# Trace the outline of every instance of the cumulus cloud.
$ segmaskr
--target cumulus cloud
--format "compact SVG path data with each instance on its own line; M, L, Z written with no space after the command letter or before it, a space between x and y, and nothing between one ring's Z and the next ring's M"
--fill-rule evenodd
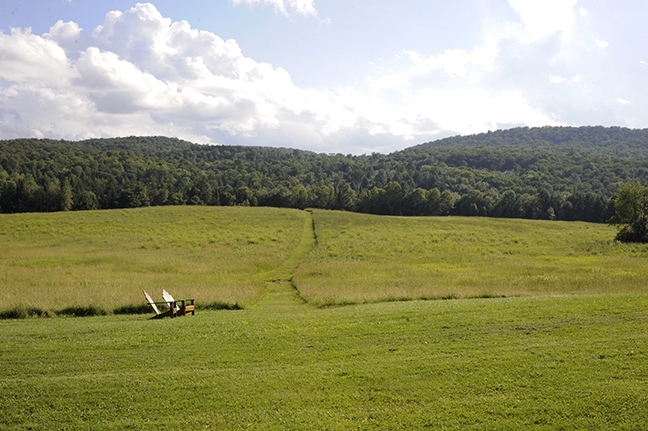
M531 126L558 124L555 120L535 108L526 100L521 90L514 88L503 89L492 84L500 58L501 40L489 39L483 46L476 46L471 50L449 50L437 55L425 57L415 52L407 52L410 62L409 67L404 71L368 80L363 112L374 124L373 133L389 133L409 139L431 139L451 132L463 134L477 133L498 128L498 124L524 124Z
M231 0L234 5L247 4L247 5L264 4L272 6L274 10L285 15L289 15L293 12L308 16L317 14L317 10L315 9L314 0Z
M36 136L67 137L83 137L126 134L135 129L137 134L166 133L195 139L204 142L217 142L218 133L254 135L257 128L277 128L279 107L299 112L303 98L285 70L244 57L235 41L225 41L214 34L193 29L185 22L173 22L162 17L152 4L139 4L128 12L109 12L104 23L88 35L74 23L57 22L47 35L35 36L28 31L14 30L10 35L0 34L0 79L10 85L0 93L0 106L6 117L1 135L21 133ZM57 111L67 113L71 123L54 121ZM6 129L11 122L11 132Z
M608 123L633 125L646 115L628 116L630 110L647 104L638 92L631 102L617 96L628 92L613 85L601 85L611 68L620 63L608 60L614 49L590 33L587 39L567 39L563 36L578 29L573 22L575 1L510 0L511 6L520 14L522 26L512 23L469 49L449 49L432 55L410 50L399 53L393 71L369 77L362 83L325 90L297 88L287 70L246 57L235 40L224 40L212 32L197 30L185 21L175 22L162 16L152 4L138 4L130 10L109 12L102 24L89 32L73 22L57 21L45 35L34 35L29 30L15 29L8 34L0 33L0 139L27 136L74 139L132 135L172 135L196 142L285 146L329 152L357 153L392 150L448 135L477 133L513 125L541 126L546 125ZM266 0L281 13L315 14L314 1ZM626 69L613 69L618 82L644 81L646 62L637 58L636 76L625 79ZM540 3L559 18L552 22L544 12L539 12ZM590 50L593 44L605 49ZM587 21L597 19L592 12Z
M28 82L40 83L48 85L56 85L59 79L67 81L74 72L64 50L57 43L32 34L30 30L23 31L19 29L12 29L11 34L7 35L0 33L0 49L2 65L0 69L0 78L11 83Z
M560 32L565 36L569 35L575 23L575 17L574 10L577 0L509 0L510 5L521 17L528 35L533 39L537 39Z
M28 31L14 30L10 35L0 34L0 84L0 133L1 137L32 136L72 139L133 134L165 134L208 143L245 143L298 146L327 151L336 146L349 147L349 138L374 137L374 142L381 141L378 136L408 138L438 132L442 126L426 117L435 110L426 107L425 92L417 95L406 89L400 101L414 104L403 113L397 101L381 100L382 94L391 90L388 77L367 82L367 93L352 87L343 87L330 91L297 88L286 70L245 57L235 40L225 40L212 33L194 29L186 22L174 22L162 16L152 4L138 4L126 12L109 12L103 24L89 33L72 22L57 22L46 35L38 36ZM424 79L427 70L436 69L449 76L463 79L474 73L470 62L488 63L488 55L472 54L467 61L465 52L449 51L434 59L424 59L411 52L413 68L404 78L408 86Z
M609 43L605 41L597 39L595 39L595 44L598 48L603 49L607 48L609 45Z

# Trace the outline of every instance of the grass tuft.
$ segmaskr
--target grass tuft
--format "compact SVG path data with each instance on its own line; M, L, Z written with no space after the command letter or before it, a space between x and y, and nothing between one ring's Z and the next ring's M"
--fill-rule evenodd
M52 317L51 313L45 310L39 308L33 307L20 307L20 306L0 312L0 319L19 319L35 317Z
M470 298L479 299L487 299L506 298L507 296L508 295L489 293L491 292L483 292L485 293L478 294L470 297Z
M205 304L199 304L195 307L200 310L241 310L244 308L237 303L229 303L217 301Z
M117 315L125 315L130 314L134 315L139 314L149 314L153 312L151 306L148 304L131 304L129 305L121 306L114 309L113 313Z
M106 310L102 308L96 306L90 305L92 306L73 306L64 308L56 312L57 315L64 316L84 317L91 316L103 316L108 314Z

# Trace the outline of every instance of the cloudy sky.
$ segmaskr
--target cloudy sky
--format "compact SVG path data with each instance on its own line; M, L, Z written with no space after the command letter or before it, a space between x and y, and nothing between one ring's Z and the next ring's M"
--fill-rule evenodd
M169 135L200 143L281 146L333 153L388 152L448 136L521 126L564 125L615 125L636 128L648 128L648 2L641 0L335 0L153 0L149 4L122 0L1 0L0 5L0 138L37 137L73 139L138 135Z

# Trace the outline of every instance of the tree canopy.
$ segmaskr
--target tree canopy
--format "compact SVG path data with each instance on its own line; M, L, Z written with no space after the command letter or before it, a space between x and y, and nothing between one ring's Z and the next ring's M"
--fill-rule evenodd
M643 187L639 182L631 182L623 185L618 189L614 199L616 213L609 222L619 226L619 231L615 239L626 242L648 242L648 187Z
M310 207L348 210L391 215L466 215L590 221L603 223L614 214L614 195L621 184L634 181L648 184L648 131L598 127L521 128L463 137L447 138L389 154L351 155L318 153L282 148L198 145L177 139L162 137L132 137L109 139L94 139L76 142L41 139L0 140L0 212L51 211L134 207L154 205L252 205L301 208Z

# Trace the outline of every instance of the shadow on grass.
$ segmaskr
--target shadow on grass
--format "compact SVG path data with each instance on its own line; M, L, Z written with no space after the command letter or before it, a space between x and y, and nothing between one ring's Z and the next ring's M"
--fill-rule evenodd
M14 308L2 311L0 311L0 319L17 319L37 317L52 317L52 314L48 311L33 307L14 307Z
M16 307L9 309L0 311L0 320L11 319L40 318L46 318L60 316L82 317L97 316L103 316L111 314L111 313L101 307L93 306L70 306L57 311L50 311L34 307ZM133 304L118 307L112 310L112 314L118 315L131 315L149 314L154 313L149 304L140 304L134 305ZM213 302L196 306L196 310L241 310L244 308L236 303Z
M68 307L54 312L34 307L16 307L6 310L0 312L0 319L13 319L36 318L60 316L73 316L77 317L92 316L99 316L108 314L104 309L93 306L83 307L75 306L73 307Z
M196 307L197 310L242 310L243 307L236 303L230 303L220 302L216 301L218 302L214 302L206 304L197 304Z
M117 315L130 315L145 314L149 314L153 312L151 306L147 304L139 304L135 305L131 304L129 305L122 306L114 309L113 313Z
M74 306L72 307L67 307L58 311L56 314L62 316L86 317L87 316L103 316L108 314L108 312L102 308L94 306L84 306L86 307L78 306Z
M94 306L75 306L66 308L53 312L34 307L17 307L0 312L0 319L18 319L44 317L67 316L81 317L94 316L103 316L111 314L104 309ZM330 298L314 305L318 308L340 307L373 303L398 302L406 302L420 300L426 301L435 300L480 299L506 298L506 295L499 295L488 293L462 297L455 294L450 294L439 296L411 297L396 297L384 298L373 301L353 301ZM132 304L114 308L113 315L136 315L153 313L151 307L147 304ZM196 310L240 310L244 309L240 304L215 301L210 303L196 305Z
M117 315L132 314L149 314L154 312L149 304L140 304L134 305L130 305L122 306L114 309L113 313ZM219 302L215 302L203 304L196 304L196 310L239 310L244 309L238 303L231 303Z
M357 301L333 298L327 298L312 305L321 309L326 308L341 307L365 304L390 303L395 302L427 301L450 300L473 299L490 299L507 298L507 295L500 294L484 293L473 295L460 296L460 295L453 293L450 294L412 297L407 296L401 297L391 297L379 298L372 300Z

